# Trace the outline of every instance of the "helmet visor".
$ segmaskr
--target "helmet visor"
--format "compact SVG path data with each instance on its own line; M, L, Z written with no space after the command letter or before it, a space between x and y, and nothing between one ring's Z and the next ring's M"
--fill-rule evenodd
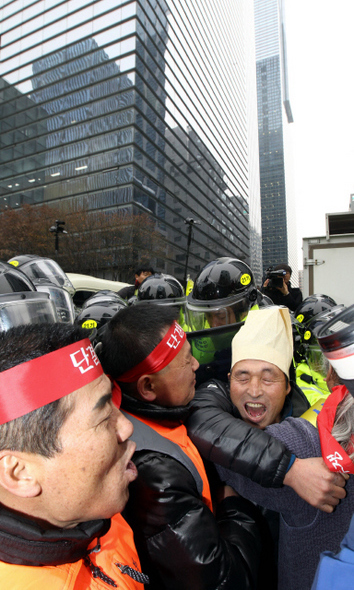
M28 299L12 301L7 301L0 304L0 331L6 331L13 327L28 324L45 324L58 322L57 314L53 302L42 297L37 299Z
M21 266L21 270L34 282L42 279L46 279L56 285L65 289L72 295L74 296L75 290L71 282L65 273L57 263L50 259L34 259Z
M69 293L65 290L54 285L36 285L37 291L47 293L54 304L57 312L59 322L72 324L75 318L75 314L73 302Z
M231 297L227 300L211 301L207 304L204 302L200 304L196 304L188 301L187 305L188 315L188 323L191 331L204 330L204 329L217 328L223 326L235 324L244 321L252 304L247 297L245 297L235 302Z
M326 377L328 364L318 344L309 344L307 352L307 361L309 366L311 370L320 374L324 378Z
M172 307L176 309L176 320L184 330L186 332L190 331L187 320L187 315L186 300L185 296L180 298L174 298L143 300L134 302L135 305L152 305L165 306Z

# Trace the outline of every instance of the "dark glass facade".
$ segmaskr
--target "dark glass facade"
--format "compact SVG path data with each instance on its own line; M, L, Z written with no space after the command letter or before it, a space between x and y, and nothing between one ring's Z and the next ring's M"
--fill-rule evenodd
M151 215L166 241L165 257L156 260L150 252L151 262L161 270L182 278L186 259L187 235L186 217L202 221L194 229L188 269L192 276L210 260L223 255L237 256L250 263L250 210L253 243L260 243L260 224L252 221L252 208L256 211L257 198L250 204L251 175L248 160L254 145L249 140L249 128L256 124L256 112L250 112L246 80L250 66L245 39L253 24L244 5L248 0L195 1L190 3L182 0L142 0L131 2L120 0L4 0L1 12L2 22L0 88L0 209L30 204L70 202L74 210L136 212L143 211ZM147 253L137 252L138 258L146 257ZM109 267L101 271L109 277Z
M255 0L256 56L260 169L263 269L282 262L289 263L293 269L293 283L297 284L297 266L294 201L292 184L290 174L291 163L288 156L289 142L287 131L287 125L293 121L287 87L287 78L285 32L282 8L282 3L278 0Z

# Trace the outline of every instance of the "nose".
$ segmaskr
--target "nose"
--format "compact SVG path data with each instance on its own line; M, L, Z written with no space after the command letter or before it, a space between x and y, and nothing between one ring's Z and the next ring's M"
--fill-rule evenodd
M118 441L122 443L129 439L133 433L134 428L132 423L127 419L123 413L117 410L117 416L116 429Z
M249 381L248 387L248 391L249 395L254 398L258 398L262 393L260 384L260 380L256 377L251 377Z
M198 369L200 365L197 359L193 356L192 357L192 368L194 372Z

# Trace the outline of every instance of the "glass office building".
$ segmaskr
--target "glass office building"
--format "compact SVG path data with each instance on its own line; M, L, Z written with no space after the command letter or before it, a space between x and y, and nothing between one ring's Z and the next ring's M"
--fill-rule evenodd
M293 189L291 157L291 130L289 125L293 120L289 97L286 52L286 36L282 0L255 0L256 59L257 77L259 148L261 195L262 243L263 265L264 270L271 266L284 262L290 264L293 270L292 284L296 285L298 280L298 269L296 249L295 200Z
M188 269L192 277L210 260L223 255L237 256L261 270L260 253L259 174L255 156L258 152L256 107L253 103L250 80L255 79L254 50L250 41L254 36L254 23L248 0L3 0L1 12L0 131L0 209L19 207L24 204L70 204L71 210L108 211L125 213L146 212L155 221L157 230L165 237L165 255L157 260L148 252L158 269L183 278L186 259L188 226L184 221L190 217L202 223L194 226ZM109 276L110 268L102 268L102 274ZM147 252L137 252L137 258L146 257Z

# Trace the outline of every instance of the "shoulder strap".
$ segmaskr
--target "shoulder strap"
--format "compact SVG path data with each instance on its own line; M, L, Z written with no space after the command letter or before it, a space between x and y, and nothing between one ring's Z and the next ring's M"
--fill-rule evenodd
M136 444L136 451L149 450L159 452L168 455L180 463L190 472L194 479L197 487L198 493L202 496L203 488L203 481L196 467L193 462L182 450L179 446L161 435L152 428L134 416L133 415L122 412L134 426L134 433L132 439Z

